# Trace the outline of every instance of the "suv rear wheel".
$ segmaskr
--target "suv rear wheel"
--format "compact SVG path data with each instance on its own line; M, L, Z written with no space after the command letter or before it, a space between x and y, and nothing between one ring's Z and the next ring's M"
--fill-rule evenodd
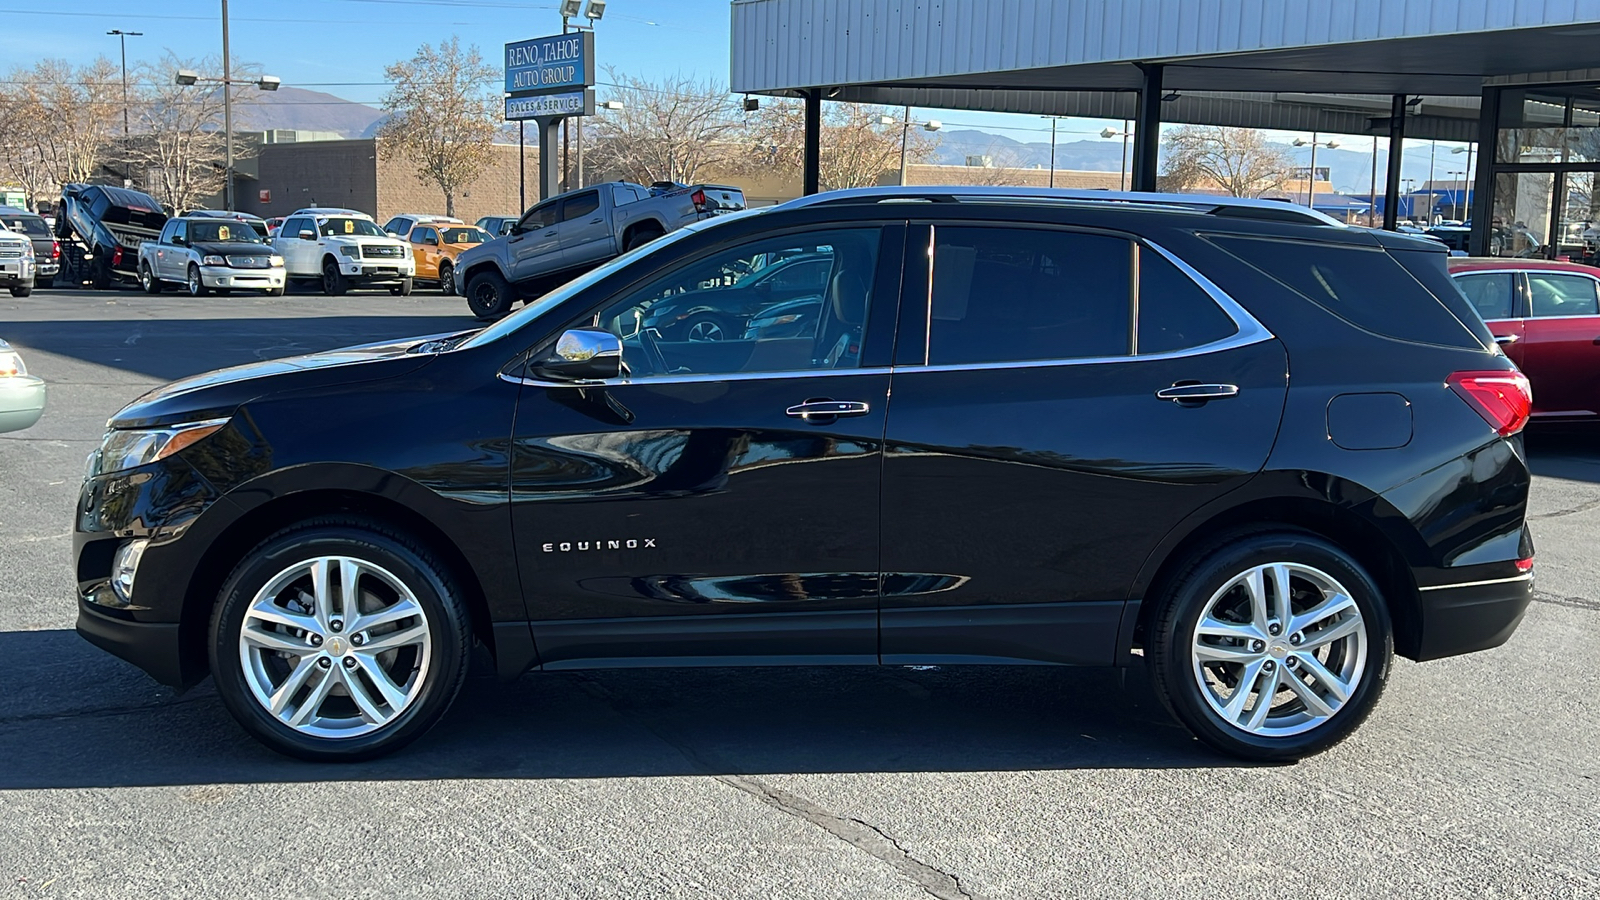
M1202 741L1225 753L1256 761L1289 761L1320 752L1343 740L1365 719L1379 698L1389 673L1394 648L1390 618L1379 589L1359 563L1337 546L1308 533L1286 529L1242 533L1193 558L1162 595L1147 646L1154 683L1166 707Z
M378 522L354 518L332 517L308 521L273 535L249 553L225 582L210 624L210 662L221 698L245 730L286 755L315 760L357 760L388 753L423 734L445 713L459 691L468 668L470 629L464 603L447 570L422 545Z

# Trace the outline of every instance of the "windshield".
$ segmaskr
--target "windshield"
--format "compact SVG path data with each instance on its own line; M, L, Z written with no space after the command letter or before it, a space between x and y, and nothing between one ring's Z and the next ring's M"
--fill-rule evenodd
M323 237L344 236L366 236L381 237L390 236L383 232L373 221L344 217L318 219L319 232Z
M11 216L0 219L0 227L32 237L38 237L47 238L51 237L49 229L42 218L30 217Z
M190 220L188 227L189 243L262 243L263 239L249 222L203 221Z
M626 252L607 263L549 292L480 332L460 346L465 348L485 345L508 335L534 320L571 297L646 255L663 249L693 234L734 220L739 216L760 214L761 210L703 220L678 230Z
M464 227L460 228L442 229L443 242L453 244L476 244L491 240L490 236L480 228L472 227Z

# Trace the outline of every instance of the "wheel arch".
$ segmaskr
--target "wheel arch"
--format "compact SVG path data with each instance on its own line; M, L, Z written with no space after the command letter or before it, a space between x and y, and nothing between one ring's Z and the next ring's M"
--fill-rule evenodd
M647 217L629 224L625 229L621 237L621 243L624 248L635 235L641 232L653 232L658 238L666 233L665 223L653 217Z
M1410 529L1406 519L1382 499L1346 482L1340 486L1360 490L1368 499L1358 504L1339 503L1320 496L1278 496L1249 498L1222 509L1203 509L1173 531L1147 560L1131 591L1129 610L1125 616L1117 659L1130 660L1135 648L1144 646L1146 631L1158 612L1158 600L1186 561L1225 542L1228 535L1244 528L1276 525L1306 531L1326 539L1354 557L1375 580L1386 599L1393 624L1396 652L1414 659L1421 644L1421 596L1403 545L1409 543L1396 529Z
M462 276L464 285L473 278L486 272L493 272L506 279L505 273L501 268L497 260L491 258L472 263L463 271Z
M271 535L295 523L320 516L341 515L368 517L383 521L419 541L444 564L462 592L471 620L472 633L497 658L494 624L488 606L487 597L478 575L454 541L425 515L397 500L383 495L348 489L318 488L283 494L241 513L214 538L196 566L185 592L180 622L181 654L189 664L183 670L203 676L206 667L208 623L224 581L247 552Z

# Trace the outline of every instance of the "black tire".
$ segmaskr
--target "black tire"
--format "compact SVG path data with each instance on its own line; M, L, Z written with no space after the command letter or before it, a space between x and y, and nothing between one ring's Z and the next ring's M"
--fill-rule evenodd
M217 288L213 289L214 293L219 296L232 296L232 290L225 288Z
M163 286L160 279L156 278L148 263L143 263L140 267L139 275L141 287L148 294L154 295L162 292Z
M271 288L265 292L267 296L274 297L279 297L283 296L285 292L285 288L281 287Z
M514 301L515 293L510 284L496 271L490 270L473 275L467 285L467 301L473 314L480 319L494 319L505 315L511 308Z
M92 263L90 281L94 290L108 290L113 284L113 274L109 261L104 257L99 257Z
M30 285L20 285L10 288L10 294L15 298L22 298L30 296L35 286Z
M404 277L399 284L390 288L390 294L397 296L408 296L413 292L414 286L414 279L411 277Z
M625 244L624 251L632 250L662 236L663 232L654 229L642 228L630 234Z
M55 275L50 276L36 277L35 284L35 289L48 289L53 288Z
M439 268L439 280L441 293L445 296L454 296L456 292L453 277L453 266L448 262L442 262Z
M287 528L262 542L237 565L223 586L211 618L208 643L211 669L221 700L245 730L271 748L286 755L314 761L358 761L392 752L421 736L443 716L459 692L469 666L471 630L465 604L448 571L427 548L404 533L378 521L342 516L313 519ZM271 579L297 564L322 556L351 557L382 567L404 584L423 611L428 629L426 667L410 703L373 731L349 736L316 736L292 727L265 709L252 690L241 654L241 633L250 604ZM418 652L408 661L413 670L422 668ZM354 644L357 636L352 627L347 643ZM401 669L409 664L397 655L396 663ZM353 657L357 650L339 651ZM333 647L332 634L324 646ZM299 665L313 665L309 659Z
M1351 555L1319 536L1286 527L1240 531L1210 544L1181 566L1160 596L1146 637L1146 654L1156 691L1170 712L1201 741L1226 754L1257 762L1288 762L1319 753L1347 738L1365 719L1378 701L1389 675L1393 654L1392 624L1379 586ZM1332 577L1355 602L1366 630L1365 664L1354 667L1360 679L1341 706L1299 734L1267 735L1252 733L1225 720L1209 703L1198 680L1194 641L1200 619L1211 599L1234 578L1252 568L1277 562L1309 567ZM1277 645L1265 654L1286 660L1278 675L1301 678L1301 684L1317 685L1302 664L1292 674L1285 655L1295 656L1295 648ZM1269 707L1268 723L1280 708L1291 714L1300 703L1284 678L1279 703ZM1283 645L1291 636L1285 635L1273 643Z
M199 267L192 263L188 268L186 287L190 297L202 297L208 294L208 289L204 286Z
M348 282L340 270L336 260L329 259L324 262L322 272L322 290L325 295L336 296L345 294L348 289Z

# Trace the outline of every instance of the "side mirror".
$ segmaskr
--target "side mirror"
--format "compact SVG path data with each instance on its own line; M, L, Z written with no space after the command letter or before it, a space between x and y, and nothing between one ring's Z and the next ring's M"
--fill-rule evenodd
M431 246L437 246L439 242L438 239L430 235L423 238L423 244Z
M621 373L622 349L621 339L608 331L595 328L575 328L567 331L558 339L554 355L536 364L533 368L537 374L554 380L569 381L606 379L619 377Z
M299 239L303 240L314 241L316 238L315 232L310 230L301 230L298 234Z

